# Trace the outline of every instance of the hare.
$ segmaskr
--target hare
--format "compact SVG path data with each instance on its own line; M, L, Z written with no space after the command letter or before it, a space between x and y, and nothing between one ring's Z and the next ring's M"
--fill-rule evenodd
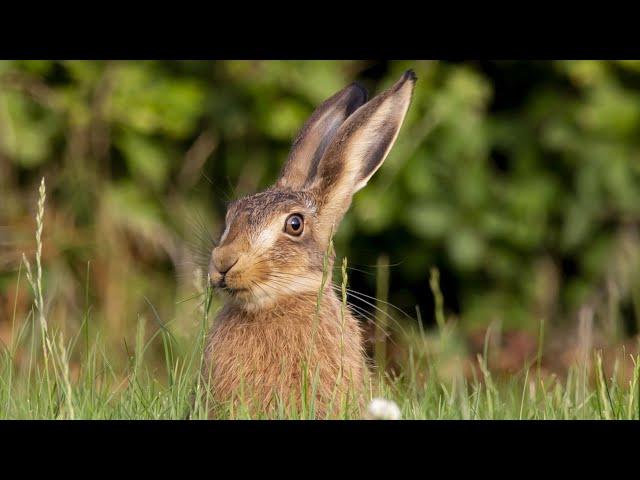
M234 201L229 205L221 238L212 252L209 268L209 280L214 287L225 292L226 302L218 314L207 339L203 374L216 404L243 406L253 415L270 417L291 408L320 418L333 416L345 405L361 406L368 370L359 323L332 288L333 253L328 251L331 238L357 191L364 187L383 162L395 141L409 107L416 78L410 69L389 89L367 102L367 91L356 83L347 86L320 105L300 130L276 184L263 192Z

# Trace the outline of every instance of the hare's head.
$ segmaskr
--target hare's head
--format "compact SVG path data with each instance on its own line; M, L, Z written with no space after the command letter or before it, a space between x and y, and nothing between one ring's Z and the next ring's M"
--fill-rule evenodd
M319 291L322 279L324 256L332 234L350 205L352 196L363 187L384 161L397 136L409 106L416 76L408 70L394 86L367 102L367 90L356 84L350 85L321 104L303 127L293 144L289 157L276 184L266 191L234 201L228 207L224 231L211 257L209 275L212 284L227 291L235 301L248 306L262 306L283 296Z

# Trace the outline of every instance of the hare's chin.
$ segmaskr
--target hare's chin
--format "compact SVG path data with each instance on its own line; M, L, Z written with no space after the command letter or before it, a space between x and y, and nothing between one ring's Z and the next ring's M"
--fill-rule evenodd
M262 295L246 289L232 293L227 291L227 294L231 302L237 306L247 311L253 312L256 311L271 307L278 302L279 297Z
M225 287L219 289L230 297L236 299L247 298L251 296L250 291L246 288L235 288Z

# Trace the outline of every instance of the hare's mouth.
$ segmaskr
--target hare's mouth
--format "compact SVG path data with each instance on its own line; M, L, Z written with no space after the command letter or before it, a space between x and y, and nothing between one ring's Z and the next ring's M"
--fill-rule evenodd
M237 296L241 294L245 293L249 291L250 290L246 288L236 287L230 287L226 285L219 288L232 296Z
M248 288L232 286L228 284L224 276L216 281L212 282L214 287L219 290L223 291L231 295L231 296L235 296L244 292L248 292Z

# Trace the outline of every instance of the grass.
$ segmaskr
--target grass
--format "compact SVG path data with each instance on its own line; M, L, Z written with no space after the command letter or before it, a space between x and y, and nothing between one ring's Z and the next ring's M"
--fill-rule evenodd
M34 266L25 255L17 275L17 282L28 280L34 298L29 317L18 323L14 312L11 343L2 347L0 354L0 419L206 419L211 406L211 399L200 375L205 338L214 310L212 292L201 287L191 300L198 300L197 327L183 338L173 333L171 322L163 322L149 301L149 307L155 327L153 333L147 334L150 321L139 316L133 346L124 341L127 360L124 365L116 360L98 325L93 325L90 307L86 305L79 328L70 334L48 324L43 286L41 256L46 192L44 178L41 184L36 219L36 252ZM400 373L377 374L379 380L367 389L368 398L380 397L395 401L404 419L640 419L640 358L634 357L630 380L620 380L617 363L612 374L606 375L600 351L585 351L583 361L572 365L563 379L540 374L541 349L532 364L507 378L496 378L489 367L490 345L489 340L470 375L463 375L462 364L456 354L457 333L454 325L447 323L436 269L432 272L430 285L435 298L437 327L434 331L423 331L420 323L404 324L390 314L387 302L388 272L380 268L376 312L375 355L382 359L387 343L383 341L387 330L396 330L393 341L400 341L405 355ZM308 405L297 413L279 407L277 418L313 419L313 405ZM224 420L252 418L242 406L236 409L221 409L215 416ZM347 297L347 267L345 259L341 266L342 280L338 287L345 306ZM152 349L161 349L162 365L153 359ZM349 405L344 405L343 418L348 418ZM545 333L541 322L540 337Z

